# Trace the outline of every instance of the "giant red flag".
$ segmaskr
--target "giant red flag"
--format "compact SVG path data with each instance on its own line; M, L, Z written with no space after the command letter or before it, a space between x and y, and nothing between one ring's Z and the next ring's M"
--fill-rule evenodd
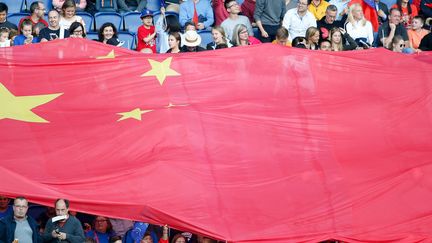
M70 198L73 210L169 225L231 242L315 242L331 238L352 242L432 242L432 80L430 74L432 59L431 54L405 55L381 49L334 53L280 47L275 45L263 45L190 54L170 55L146 55L84 40L72 39L20 47L0 49L0 172L1 176L0 193L9 196L24 195L34 202L49 205L58 197Z

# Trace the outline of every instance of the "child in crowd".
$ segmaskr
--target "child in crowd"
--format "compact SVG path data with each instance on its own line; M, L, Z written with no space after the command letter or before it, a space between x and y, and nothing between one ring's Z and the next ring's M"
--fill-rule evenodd
M331 42L327 39L325 39L321 41L320 44L320 50L325 51L332 51L331 46Z
M1 28L0 29L0 47L7 47L11 46L11 40L9 38L9 34L10 32L8 28L3 27Z
M276 35L276 37L274 41L271 43L275 44L279 44L279 45L291 47L291 43L288 39L289 35L289 33L287 29L283 27L281 27L277 30Z
M142 21L143 25L140 26L137 31L138 35L137 51L140 51L144 49L151 49L155 54L156 52L156 35L155 28L153 25L153 15L152 11L145 9L142 12L140 17Z
M38 38L33 36L33 25L31 21L27 19L23 21L20 27L21 29L22 34L19 35L15 37L14 42L14 46L21 45L25 45L33 43L38 43L39 41L39 39Z

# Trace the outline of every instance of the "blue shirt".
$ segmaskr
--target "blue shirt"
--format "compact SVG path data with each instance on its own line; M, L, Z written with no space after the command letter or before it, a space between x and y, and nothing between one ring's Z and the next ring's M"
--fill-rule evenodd
M10 204L5 212L0 212L0 219L5 217L8 216L13 215L13 210L11 205Z
M196 5L197 14L198 14L199 23L203 23L205 27L206 28L211 26L214 22L214 16L212 7L209 0L200 0ZM180 6L180 10L179 19L181 26L184 26L186 22L191 21L194 15L194 2L193 0L189 0L179 5Z
M24 40L25 42L26 38L25 36L21 34L21 35L16 36L14 40L14 46L20 45L24 45ZM39 43L39 39L37 37L33 37L32 42L33 43Z

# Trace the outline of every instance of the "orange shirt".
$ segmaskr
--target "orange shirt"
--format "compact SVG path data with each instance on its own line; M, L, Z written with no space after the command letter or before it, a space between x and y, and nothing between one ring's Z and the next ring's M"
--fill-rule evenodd
M412 47L412 48L417 49L419 48L419 44L420 44L422 38L430 32L422 28L420 32L417 32L411 29L408 30L408 35L410 43Z

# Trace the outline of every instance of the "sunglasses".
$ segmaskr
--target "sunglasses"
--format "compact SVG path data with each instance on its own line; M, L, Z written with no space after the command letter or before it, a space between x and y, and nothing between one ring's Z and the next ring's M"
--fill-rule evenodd
M401 48L405 47L405 44L401 44L399 45L400 47Z

